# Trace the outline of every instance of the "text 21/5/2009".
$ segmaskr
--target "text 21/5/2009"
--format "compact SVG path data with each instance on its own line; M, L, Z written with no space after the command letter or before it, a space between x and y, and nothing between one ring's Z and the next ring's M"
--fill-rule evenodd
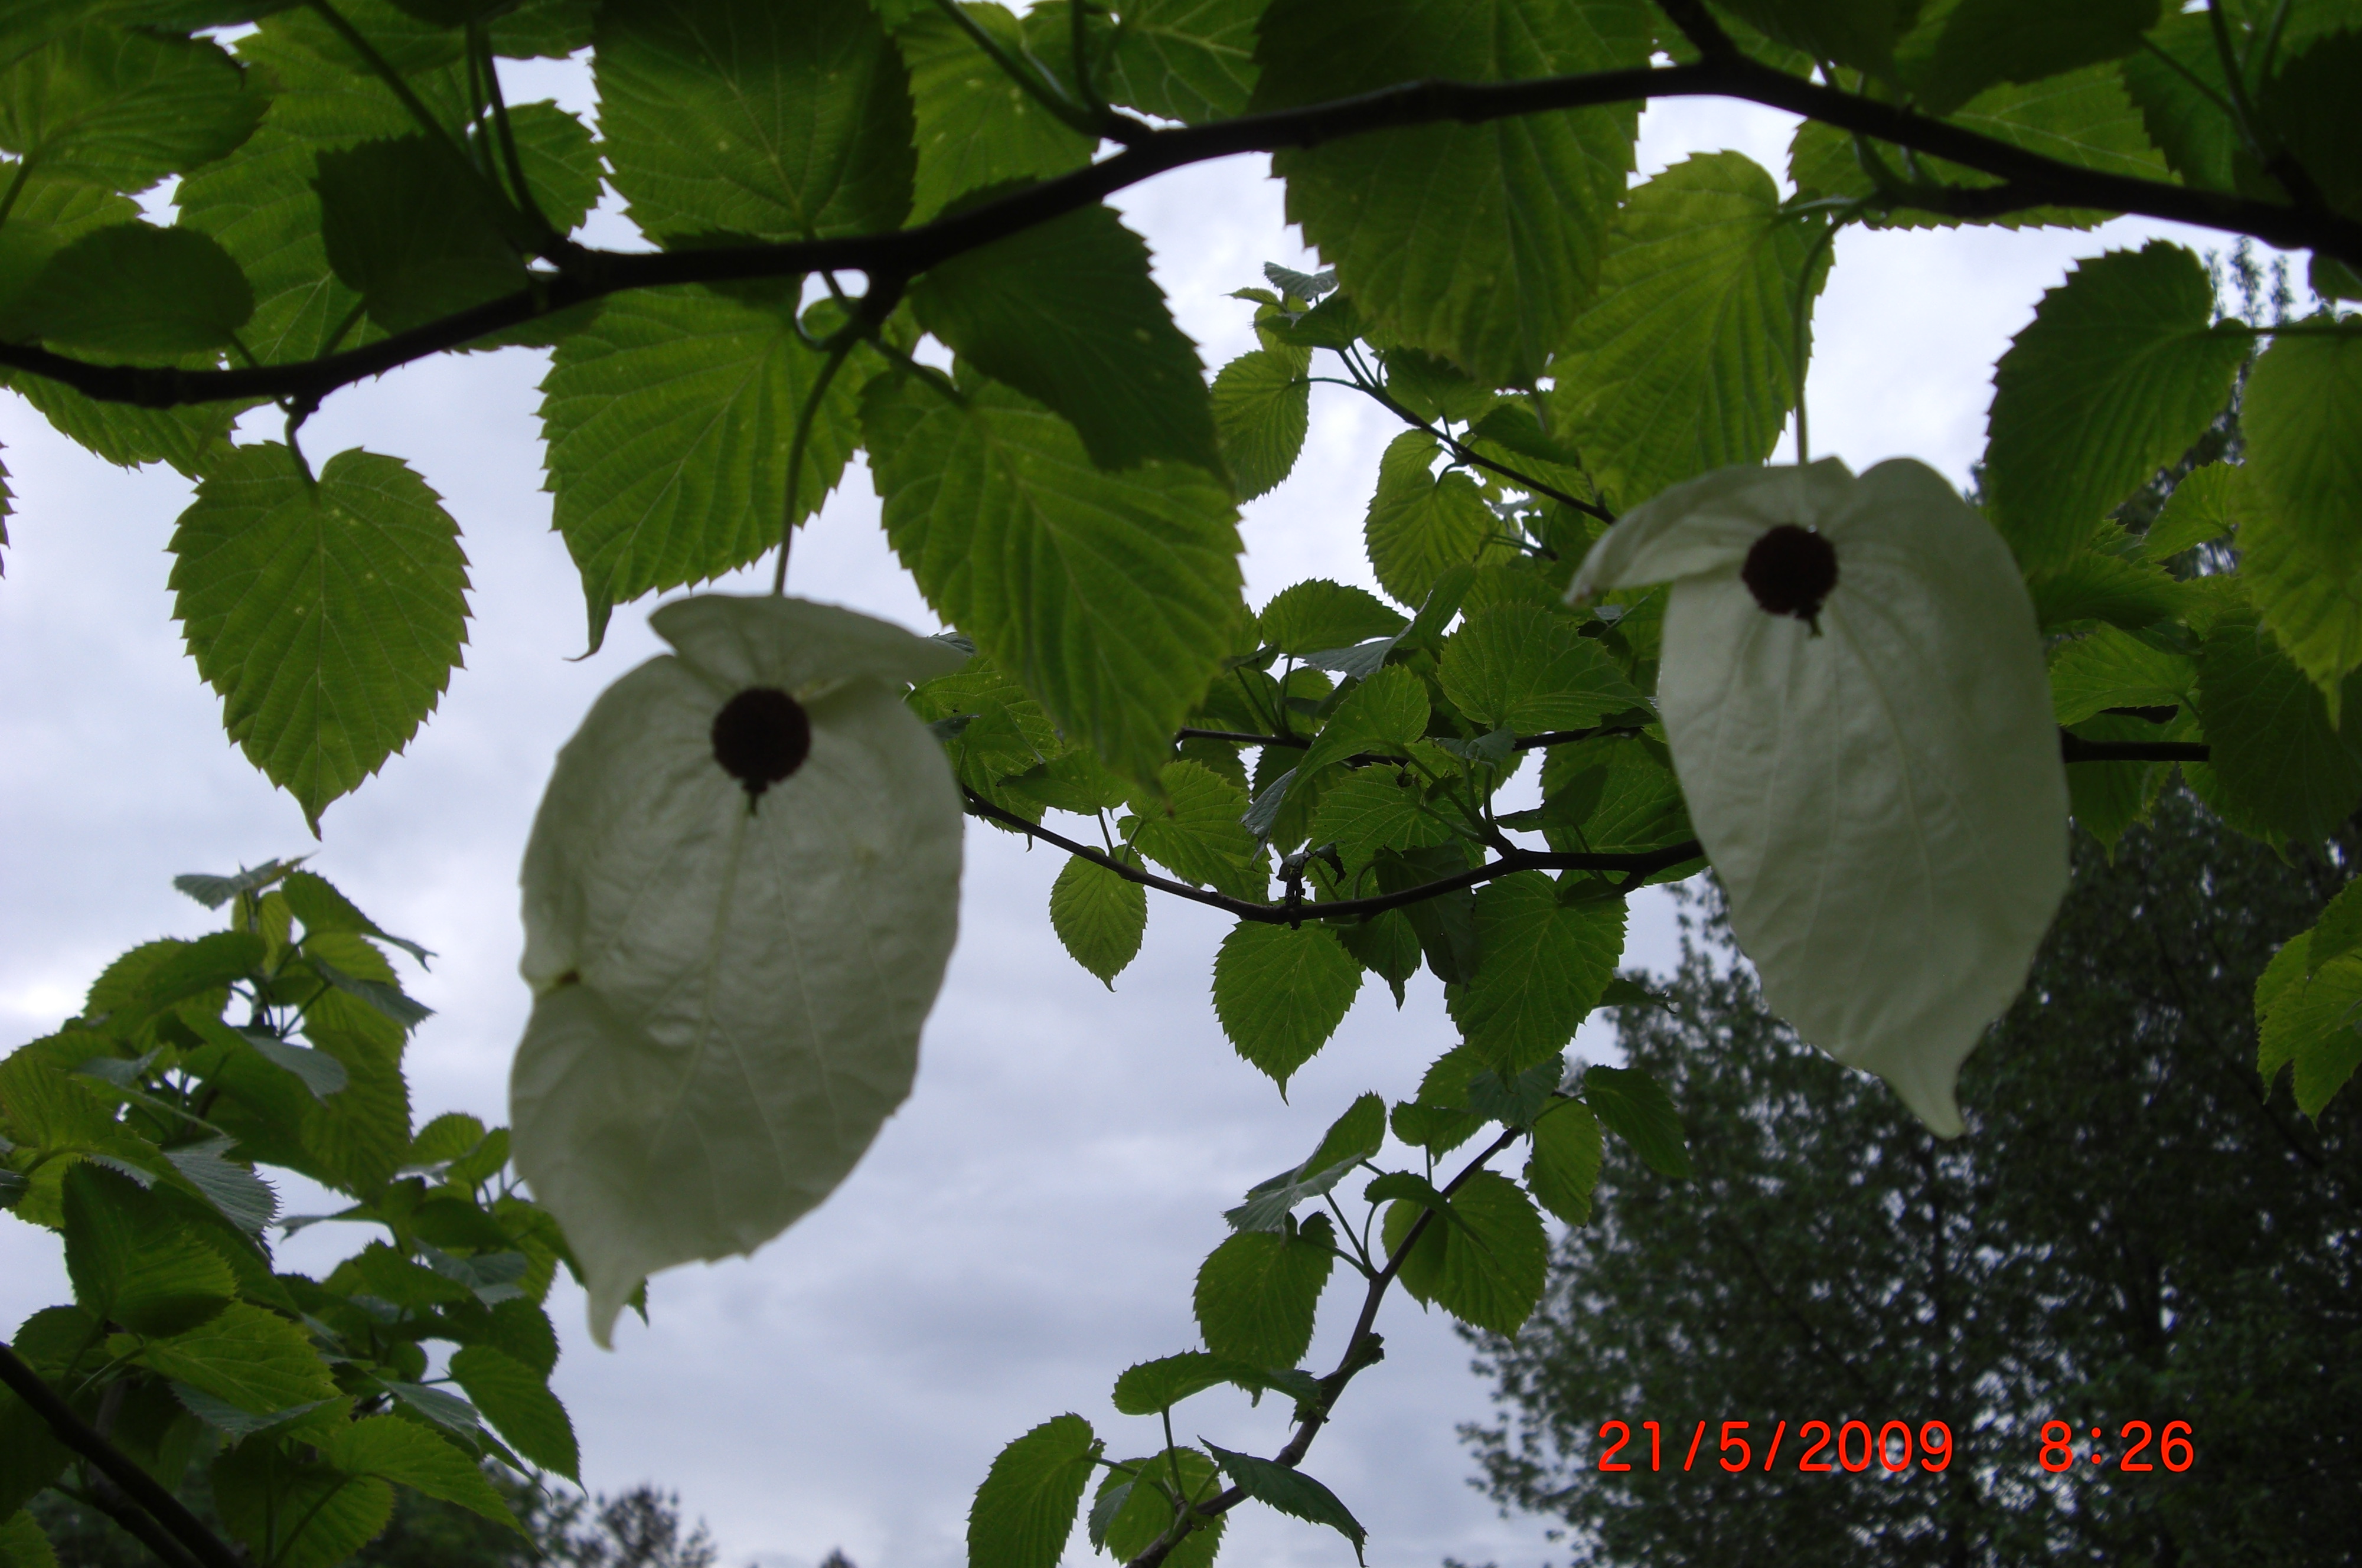
M1951 1463L1956 1444L1948 1423L1930 1420L1915 1429L1907 1421L1889 1419L1874 1432L1865 1420L1849 1419L1833 1429L1828 1422L1814 1419L1799 1427L1796 1469L1804 1473L1868 1472L1874 1463L1883 1473L1901 1474L1916 1468L1930 1473L1941 1472ZM2094 1448L2088 1457L2092 1466L2135 1473L2152 1472L2158 1467L2142 1457L2153 1437L2149 1422L2137 1420L2125 1422L2119 1434L2124 1445L2114 1456L2098 1451L2103 1428L2091 1428ZM1721 1421L1718 1461L1721 1469L1735 1474L1757 1467L1749 1420ZM2074 1469L2073 1428L2055 1419L2044 1426L2038 1461L2044 1470L2058 1473ZM2191 1469L2195 1457L2188 1421L2166 1422L2157 1452L2165 1471L2179 1473ZM1636 1461L1617 1457L1633 1441L1633 1428L1621 1419L1610 1419L1598 1430L1604 1447L1596 1464L1602 1472L1630 1472ZM1638 1423L1648 1438L1650 1472L1663 1469L1661 1424L1650 1420ZM1778 1420L1762 1453L1760 1468L1769 1473L1776 1463L1789 1423ZM1686 1473L1694 1467L1709 1425L1698 1420L1680 1468Z

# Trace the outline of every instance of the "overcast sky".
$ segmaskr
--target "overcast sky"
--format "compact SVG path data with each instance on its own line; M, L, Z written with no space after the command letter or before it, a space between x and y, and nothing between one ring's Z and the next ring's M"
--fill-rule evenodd
M967 1499L1000 1444L1054 1414L1079 1411L1122 1457L1154 1450L1153 1422L1116 1417L1107 1391L1127 1364L1194 1346L1189 1284L1245 1187L1304 1156L1330 1116L1364 1088L1400 1098L1451 1037L1436 984L1422 975L1403 1010L1374 982L1285 1103L1223 1041L1207 997L1212 954L1229 922L1196 906L1154 899L1146 949L1110 995L1062 954L1045 915L1060 856L971 823L960 943L928 1029L915 1094L836 1197L756 1257L658 1275L646 1328L626 1314L612 1354L589 1345L579 1292L562 1282L549 1304L567 1345L555 1382L580 1433L586 1483L611 1491L653 1478L711 1522L728 1563L806 1568L840 1545L864 1568L945 1568L961 1561ZM302 852L383 924L442 955L410 988L436 1010L408 1055L417 1121L449 1109L504 1121L506 1068L525 1014L514 872L550 760L600 690L657 649L641 604L619 610L603 650L584 661L581 595L540 487L536 354L513 350L422 364L335 396L304 433L315 462L349 445L402 456L426 477L463 526L475 593L466 666L410 750L325 817L324 843L231 745L171 619L164 546L189 487L168 469L127 474L74 449L17 399L0 399L0 435L16 499L0 596L0 841L9 897L0 906L0 1049L54 1029L107 959L138 941L208 928L170 878ZM1819 317L1809 405L1816 450L1861 468L1907 454L1962 481L1981 444L1992 363L2073 259L2171 229L2131 221L2099 233L1845 235ZM1397 1297L1380 1319L1389 1359L1357 1382L1306 1463L1370 1528L1373 1563L1536 1562L1548 1551L1537 1521L1502 1520L1476 1492L1452 1428L1488 1406L1448 1324ZM1210 370L1252 346L1247 306L1222 297L1271 260L1310 267L1260 157L1168 174L1118 199L1155 248L1159 278ZM1311 574L1370 583L1359 531L1389 425L1380 410L1323 387L1296 475L1244 513L1252 601ZM792 591L937 629L885 545L866 474L856 469L796 547ZM1692 152L1738 148L1780 173L1792 121L1763 110L1691 100L1644 120L1643 175ZM0 1329L70 1294L53 1235L0 1219ZM1341 1537L1251 1507L1235 1516L1224 1560L1279 1568L1352 1562ZM1267 1453L1284 1441L1285 1410L1213 1393L1184 1406L1176 1432ZM1667 967L1677 952L1668 907L1653 895L1636 903L1628 963ZM587 110L587 72L540 64L513 72L511 101L552 94ZM364 1237L324 1225L281 1248L282 1267L325 1268ZM1330 1365L1359 1292L1332 1289L1310 1363ZM1613 1040L1592 1028L1577 1048L1612 1060Z

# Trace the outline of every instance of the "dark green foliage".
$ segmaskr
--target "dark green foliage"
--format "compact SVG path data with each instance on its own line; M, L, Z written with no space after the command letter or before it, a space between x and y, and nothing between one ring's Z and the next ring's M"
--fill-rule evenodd
M1563 1518L1576 1562L1627 1564L2013 1564L2039 1562L2352 1562L2362 1511L2348 1479L2362 1460L2352 1205L2362 1191L2362 1146L2349 1100L2305 1124L2279 1088L2267 1100L2253 1071L2252 982L2279 943L2311 921L2345 878L2337 863L2308 854L2284 865L2174 790L2119 844L2113 866L2089 839L2078 846L2076 882L2023 998L1966 1068L1967 1139L1937 1143L1873 1081L1831 1063L1763 1012L1750 978L1716 946L1692 949L1672 988L1680 1014L1627 1010L1622 1034L1633 1063L1668 1080L1685 1118L1714 1132L1694 1143L1695 1178L1676 1184L1611 1142L1594 1219L1559 1244L1542 1311L1515 1341L1481 1338L1506 1412L1497 1425L1464 1429L1498 1500ZM1963 1444L1961 1463L1890 1484L1794 1472L1801 1422L1946 1419ZM2191 1421L2199 1458L2190 1473L2049 1478L2036 1464L2042 1422L2057 1416L2117 1441L2124 1421ZM1709 1422L1698 1466L1711 1463L1721 1419L1749 1419L1757 1469L1683 1475L1678 1465L1698 1419ZM1608 1419L1631 1425L1628 1475L1595 1470ZM1648 1473L1646 1419L1662 1422L1666 1469ZM1789 1423L1775 1473L1759 1468L1772 1424Z

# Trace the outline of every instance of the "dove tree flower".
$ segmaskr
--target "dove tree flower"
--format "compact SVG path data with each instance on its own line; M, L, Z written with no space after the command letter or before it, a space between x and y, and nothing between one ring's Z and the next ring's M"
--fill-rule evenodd
M844 1178L911 1088L921 1027L935 997L955 934L963 812L942 747L901 701L902 685L955 669L964 657L946 645L851 612L794 599L701 595L662 606L650 622L676 651L644 663L607 689L562 752L535 820L524 864L524 974L536 998L511 1077L517 1166L564 1227L586 1277L593 1336L607 1345L614 1317L648 1274L677 1264L752 1252L820 1202Z
M1610 527L1584 561L1569 597L1669 581L1658 697L1675 767L1694 824L1727 894L1733 933L1757 967L1770 1005L1837 1060L1878 1074L1941 1136L1964 1131L1953 1093L1959 1066L2017 992L2068 883L2068 794L2036 616L2007 544L1938 474L1915 460L1884 461L1859 477L1827 458L1806 467L1726 468L1672 488Z

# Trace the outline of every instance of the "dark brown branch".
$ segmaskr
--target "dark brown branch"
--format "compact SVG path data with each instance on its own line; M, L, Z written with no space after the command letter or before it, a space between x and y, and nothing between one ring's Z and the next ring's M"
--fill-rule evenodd
M144 1545L169 1568L203 1568L199 1562L152 1518L130 1502L115 1485L101 1475L78 1500L103 1513Z
M613 293L657 285L792 277L835 270L898 280L1082 207L1163 171L1237 154L1308 148L1373 131L1450 121L1473 125L1545 112L1659 98L1710 96L1748 100L1935 156L2008 181L2003 211L2053 204L2138 215L2253 237L2282 249L2317 249L2362 268L2362 222L2327 212L2080 168L1916 113L1788 75L1735 53L1711 50L1701 62L1494 83L1418 81L1333 102L1153 132L1096 164L913 229L774 245L630 254L570 247L559 253L560 271L536 277L534 286L347 352L294 364L205 370L91 364L27 345L0 345L0 364L58 380L97 400L155 407L226 401L314 398L415 360Z
M112 1445L67 1405L8 1345L0 1342L0 1381L27 1404L67 1447L78 1453L168 1530L204 1568L248 1568L241 1556L215 1535L151 1474Z
M1297 925L1308 920L1340 920L1375 914L1526 870L1575 870L1627 874L1625 887L1634 886L1640 878L1704 856L1704 847L1694 840L1651 851L1628 854L1559 853L1513 848L1496 859L1458 874L1393 893L1359 899L1310 903L1294 900L1275 904L1242 899L1163 877L1110 857L1106 852L1060 834L1007 810L964 788L967 812L1004 825L1100 865L1127 880L1259 922Z
M1361 1311L1336 1369L1322 1378L1323 1395L1301 1414L1296 1432L1273 1459L1274 1463L1291 1469L1299 1463L1347 1385L1357 1373L1379 1359L1373 1326L1384 1297L1411 1251L1436 1215L1432 1209L1420 1211L1385 1265L1371 1278ZM1524 1135L1516 1129L1507 1129L1471 1161L1440 1190L1445 1198L1453 1195L1494 1157ZM1156 1568L1187 1534L1164 1537L1126 1563L1124 1568ZM1196 1507L1196 1514L1210 1517L1225 1512L1246 1498L1244 1490L1235 1485Z
M2060 741L2063 760L2069 764L2107 762L2208 762L2211 757L2211 745L2202 742L2092 741L2061 729Z
M1238 732L1183 727L1176 732L1176 740L1203 739L1242 745L1285 745L1301 749L1308 748L1311 743L1308 739L1293 736L1283 736Z

